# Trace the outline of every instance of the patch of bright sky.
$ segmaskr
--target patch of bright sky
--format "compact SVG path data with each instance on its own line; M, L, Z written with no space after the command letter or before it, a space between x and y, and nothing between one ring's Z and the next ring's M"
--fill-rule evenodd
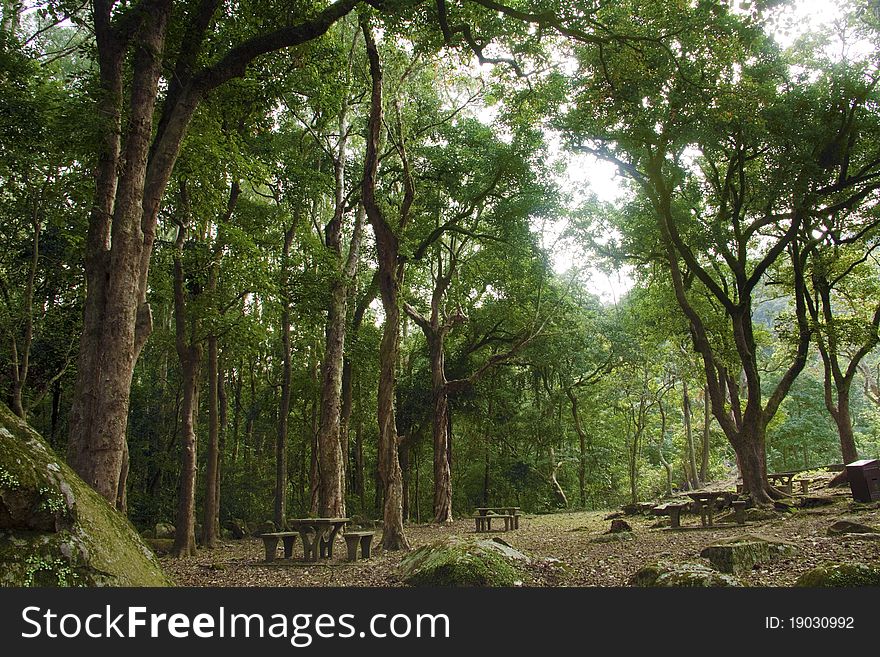
M566 236L567 221L563 218L553 221L546 220L534 228L541 233L541 244L550 254L555 271L566 278L576 274L585 288L607 303L615 303L634 285L630 270L610 271L590 262L591 258L572 238ZM557 181L564 193L568 195L574 207L592 197L602 203L619 204L627 197L627 185L616 166L588 154L571 154L563 151L558 135L547 134L551 162L563 162ZM775 9L781 13L773 37L784 49L794 44L795 40L806 32L832 25L842 14L842 2L835 0L800 0L787 7ZM479 117L488 123L496 123L497 111L494 107L480 109ZM847 44L847 56L854 57L864 53L859 44ZM840 52L841 43L828 46ZM736 0L738 8L750 3ZM475 65L478 70L485 71L486 67Z

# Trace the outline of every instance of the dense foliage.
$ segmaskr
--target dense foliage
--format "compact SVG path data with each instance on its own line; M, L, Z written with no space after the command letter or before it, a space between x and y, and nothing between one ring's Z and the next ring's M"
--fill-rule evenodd
M88 6L53 0L43 3L4 2L0 49L0 389L15 413L28 419L63 452L84 395L101 396L103 386L82 386L97 268L93 240L101 213L114 212L107 236L109 269L135 267L122 258L126 230L148 246L136 256L147 284L130 319L150 313L149 338L133 349L119 506L141 527L174 520L190 495L198 523L305 516L327 508L328 443L340 450L345 513L381 519L389 482L380 479L380 359L388 355L388 299L399 305L399 349L394 355L394 411L405 520L438 522L488 503L515 503L530 511L607 507L738 476L738 463L759 502L769 489L756 489L744 459L767 459L764 474L880 455L880 392L876 354L880 306L876 259L880 154L878 22L868 3L841 3L838 22L782 48L777 41L787 9L783 3L637 0L577 3L555 0L357 3L95 2ZM599 161L616 166L620 189L613 203L572 185L571 168ZM135 138L145 139L136 221L123 223L121 210ZM133 54L120 59L120 98L108 105L107 30ZM118 123L117 183L107 183L108 106ZM162 42L152 89L138 86L148 71L139 39ZM151 168L164 157L176 120L185 122L165 180ZM629 283L613 298L592 281L621 270ZM394 282L379 265L391 245L396 249ZM144 17L154 4L166 11L167 27ZM146 91L156 106L137 119ZM149 190L159 190L151 220Z

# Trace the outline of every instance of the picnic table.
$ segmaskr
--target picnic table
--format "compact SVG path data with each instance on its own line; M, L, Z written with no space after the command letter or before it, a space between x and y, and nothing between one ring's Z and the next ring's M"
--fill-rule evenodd
M719 506L722 508L729 506L738 493L731 491L692 491L685 494L700 504L701 522L704 527L713 525L713 518L715 507Z
M298 532L303 543L304 561L316 561L320 558L333 558L333 544L338 533L349 522L349 518L299 518L288 520L288 524L292 530Z
M779 488L789 495L793 493L792 479L799 473L795 472L784 472L782 473L769 473L767 476L768 482L772 485Z
M475 522L475 531L479 533L487 531L491 531L491 523L492 519L504 520L505 526L504 531L519 529L520 507L512 506L504 506L500 507L478 507L474 516Z

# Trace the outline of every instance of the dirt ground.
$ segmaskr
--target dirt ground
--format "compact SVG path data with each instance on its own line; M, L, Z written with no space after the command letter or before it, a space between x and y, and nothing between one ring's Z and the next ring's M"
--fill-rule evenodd
M829 536L828 529L835 521L845 519L880 528L880 503L853 505L848 489L825 489L817 494L832 499L834 504L779 514L773 520L750 522L747 527L725 524L703 529L698 516L682 515L682 531L659 527L656 516L628 516L624 519L633 527L633 540L614 542L590 542L610 529L609 511L524 515L519 530L481 535L498 537L531 557L559 559L561 567L549 565L534 568L530 579L523 580L523 586L625 586L630 576L646 563L659 559L709 563L698 556L703 547L719 539L749 532L784 540L799 547L795 557L762 565L741 577L748 586L791 586L803 572L825 561L858 561L880 564L880 541L860 535ZM180 586L267 586L284 587L355 586L390 587L403 585L397 575L397 565L406 553L375 550L371 560L346 563L344 542L338 537L333 559L319 564L280 560L271 565L265 564L262 540L251 538L237 541L223 541L215 550L200 550L197 557L185 560L162 557L162 565ZM409 525L405 533L413 548L451 535L474 536L474 521L466 517L448 526ZM298 539L294 553L302 554Z

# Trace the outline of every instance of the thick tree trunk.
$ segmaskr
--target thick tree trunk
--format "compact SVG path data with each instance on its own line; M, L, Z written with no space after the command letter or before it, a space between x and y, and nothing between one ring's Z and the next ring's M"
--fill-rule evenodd
M86 257L87 296L77 372L77 383L70 413L68 461L77 473L113 505L120 506L119 493L124 459L129 398L134 365L151 330L150 308L146 301L146 276L158 207L179 146L178 140L171 158L151 174L164 183L146 193L154 111L162 62L166 22L170 13L170 1L163 0L144 16L134 49L130 99L124 153L120 144L122 105L122 63L125 54L109 26L96 21L102 94L100 113L106 121L98 164L95 199L91 214Z
M197 345L190 345L181 359L183 378L183 387L182 422L180 439L181 451L181 467L175 530L175 537L172 552L175 556L181 557L194 556L196 551L195 542L195 500L197 453L197 443L195 427L196 404L198 380L198 370L201 357L201 347Z
M759 504L769 504L776 498L784 496L768 485L766 475L765 439L763 429L757 427L753 428L749 427L743 430L742 437L733 444L743 482L744 492L752 496L753 500Z
M399 326L400 318L397 306L396 290L383 289L382 296L385 309L385 322L379 355L380 365L377 414L379 429L378 468L384 494L383 515L383 534L382 545L386 550L408 549L409 545L404 533L402 500L403 494L402 474L398 457L398 438L396 430L393 401L394 397L395 374L399 345Z
M319 497L318 512L321 517L345 517L345 465L340 435L342 372L345 332L347 286L343 281L336 281L331 285L322 373L319 435L317 439L319 476Z
M837 388L837 406L829 405L829 410L838 430L841 452L844 463L851 463L859 458L854 436L850 406L850 381L838 383Z

